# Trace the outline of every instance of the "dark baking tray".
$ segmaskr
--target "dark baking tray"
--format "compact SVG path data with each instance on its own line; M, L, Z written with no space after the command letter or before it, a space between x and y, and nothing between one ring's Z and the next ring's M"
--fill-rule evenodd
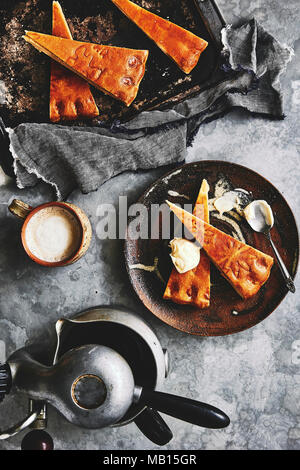
M91 121L81 122L76 121L76 125L96 125L100 122L111 123L117 120L123 122L132 118L142 111L167 107L197 93L203 88L220 79L220 32L225 22L214 0L134 0L138 4L159 15L164 17L206 39L209 44L192 73L186 76L155 44L115 7L111 0L60 0L74 39L149 50L150 52L145 75L134 103L129 108L92 87L93 94L100 110L100 117ZM48 110L50 61L45 55L39 53L22 39L25 29L47 33L51 33L51 16L52 0L29 0L25 2L8 0L1 0L0 5L0 113L7 125L12 126L22 122L49 122Z

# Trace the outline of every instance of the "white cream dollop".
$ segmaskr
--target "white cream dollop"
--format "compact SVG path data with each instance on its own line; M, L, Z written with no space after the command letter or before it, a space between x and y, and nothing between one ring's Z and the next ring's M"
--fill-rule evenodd
M244 216L248 222L254 230L260 231L262 227L266 224L270 227L272 227L274 223L274 218L272 210L269 204L264 200L255 200L248 205L244 210Z
M225 212L228 212L235 208L237 208L239 204L239 198L237 192L233 191L227 191L229 192L225 192L222 196L217 198L213 203L215 208L221 215Z
M194 242L181 238L175 238L171 240L169 245L172 251L170 256L174 265L178 272L182 274L194 268L199 264L200 258L200 249L201 247Z

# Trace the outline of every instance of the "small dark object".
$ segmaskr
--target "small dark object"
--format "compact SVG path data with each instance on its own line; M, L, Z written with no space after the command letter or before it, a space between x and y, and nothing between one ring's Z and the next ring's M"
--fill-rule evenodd
M26 434L21 443L21 450L52 450L54 449L54 445L52 437L45 431L43 430L33 430Z

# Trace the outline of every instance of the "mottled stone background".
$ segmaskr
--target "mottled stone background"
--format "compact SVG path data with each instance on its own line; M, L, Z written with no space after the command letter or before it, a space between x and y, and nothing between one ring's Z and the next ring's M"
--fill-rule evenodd
M146 318L156 331L164 347L168 348L173 366L164 386L164 390L209 402L222 408L231 418L231 426L223 430L207 430L165 417L174 433L174 438L166 449L300 449L300 370L299 277L296 284L298 290L295 295L289 294L278 309L262 323L247 331L229 337L205 338L191 337L169 328L144 310L131 289L124 267L121 241L99 241L95 236L88 254L72 267L46 270L29 262L21 247L19 234L20 222L7 213L7 203L14 195L35 205L54 197L49 189L42 185L31 190L17 190L14 184L9 181L0 188L0 355L9 354L30 340L50 336L56 319L60 316L68 316L85 308L99 304L121 303L137 311ZM188 162L204 159L221 159L246 165L269 179L283 193L298 219L300 203L299 162L299 127L300 91L299 52L300 47L299 26L299 0L217 0L228 22L235 23L253 16L281 41L294 48L296 55L282 78L286 119L280 122L248 117L246 113L234 112L222 119L202 126L188 154ZM141 435L134 424L118 429L88 431L74 427L62 419L55 410L49 409L49 431L54 438L57 449L151 449L158 448ZM104 185L96 192L86 196L74 191L70 200L86 209L95 230L99 219L96 214L98 204L105 202L117 203L119 194L128 196L133 203L149 184L162 174L164 170L155 170L150 172L130 173L118 176ZM4 428L23 417L27 410L27 400L20 396L9 396L0 407L0 427ZM1 449L19 449L21 435L0 443Z

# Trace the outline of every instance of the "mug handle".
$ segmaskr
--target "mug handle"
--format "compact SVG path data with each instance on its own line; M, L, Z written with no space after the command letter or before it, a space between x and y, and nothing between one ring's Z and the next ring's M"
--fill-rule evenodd
M8 208L12 214L22 219L26 219L26 218L32 210L34 208L20 200L16 199L14 199L8 207Z

